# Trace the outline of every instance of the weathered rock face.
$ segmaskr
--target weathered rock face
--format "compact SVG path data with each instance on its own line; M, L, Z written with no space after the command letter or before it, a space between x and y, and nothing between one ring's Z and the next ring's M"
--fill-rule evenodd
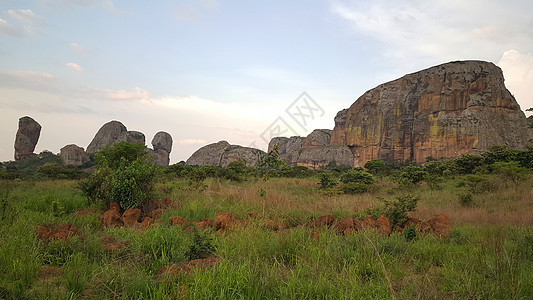
M172 148L173 141L171 135L165 132L157 132L151 142L152 145L154 150L164 150L169 153L171 152Z
M16 135L14 146L15 150L14 159L19 160L26 158L32 155L39 138L41 129L41 125L30 117L26 116L19 119L18 129Z
M148 149L146 150L149 151L153 158L153 163L162 166L168 166L170 161L169 157L169 153L164 150L160 149L156 150Z
M87 154L93 154L99 151L104 147L108 145L113 145L117 140L118 142L119 137L123 136L127 131L126 127L120 122L116 121L110 121L102 126L97 133L87 148ZM144 134L143 137L144 140Z
M235 145L231 145L225 141L220 141L220 142L207 145L199 149L191 155L191 156L186 162L187 165L211 165L224 167L233 161L242 160L249 166L254 166L260 159L264 152L258 149Z
M298 159L297 166L304 166L310 168L316 169L320 167L329 165L334 164L337 166L352 166L354 158L352 151L347 146L329 145L324 146L302 149L301 153Z
M422 163L428 158L457 157L463 154L487 150L493 145L506 145L513 148L524 148L528 140L533 137L531 130L526 130L526 119L515 99L505 87L502 70L490 62L474 61L458 61L444 64L404 76L399 79L383 84L365 93L347 110L343 110L337 114L331 141L333 145L349 146L354 152L354 166L361 166L371 159L395 160Z
M301 149L305 138L298 136L294 136L289 138L285 137L275 137L269 142L268 151L270 152L273 148L276 143L278 143L280 157L284 159L290 166L296 166Z
M125 141L129 143L144 144L145 144L145 136L143 133L136 131L126 131L117 137L115 141L112 143L123 141Z
M319 147L329 145L331 140L331 134L332 130L326 129L316 129L305 138L302 145L302 148L307 149Z
M60 155L63 165L67 167L77 167L82 165L90 161L89 155L85 152L83 148L73 144L67 145L60 149Z
M317 168L334 163L338 166L353 166L353 153L348 146L330 145L331 133L333 131L326 129L316 129L306 137L294 136L290 138L282 137L275 137L270 141L268 151L271 151L275 144L278 143L280 157L286 161L290 166L304 166L310 168Z

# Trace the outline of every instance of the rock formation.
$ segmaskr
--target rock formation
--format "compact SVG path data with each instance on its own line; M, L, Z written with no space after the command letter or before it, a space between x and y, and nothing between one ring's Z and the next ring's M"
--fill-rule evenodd
M332 164L339 166L353 166L353 152L346 146L334 145L330 145L331 134L331 130L323 129L316 129L306 137L294 136L290 138L282 137L274 137L269 143L268 151L271 151L276 143L278 143L279 155L283 159L291 166L303 166L315 169Z
M119 137L123 138L123 136L127 131L126 127L120 122L116 121L110 121L102 126L98 131L93 139L87 148L87 154L94 154L99 151L104 147L108 145L112 145L119 140Z
M211 165L223 167L234 161L243 160L249 166L255 166L260 159L264 152L258 149L235 145L231 145L226 141L220 141L220 142L207 145L202 147L192 154L190 158L186 162L187 165Z
M16 135L14 146L15 150L14 159L18 161L19 160L26 158L32 155L39 138L41 129L41 125L30 117L26 116L19 119L18 129Z
M154 162L159 165L164 166L168 166L170 160L169 156L172 149L172 143L173 143L171 135L165 132L160 132L156 133L151 143L153 147Z
M89 155L85 152L83 148L73 144L67 145L60 149L60 156L64 167L77 167L81 166L90 161Z
M524 148L528 140L533 137L531 131L526 130L526 119L515 99L505 87L501 69L492 63L479 61L458 61L444 64L404 76L399 79L383 84L366 92L353 103L349 109L338 112L330 144L348 146L354 151L354 166L361 166L371 159L406 161L421 163L425 162L427 157L440 158L457 157L464 154L487 150L493 145L506 145L513 148Z

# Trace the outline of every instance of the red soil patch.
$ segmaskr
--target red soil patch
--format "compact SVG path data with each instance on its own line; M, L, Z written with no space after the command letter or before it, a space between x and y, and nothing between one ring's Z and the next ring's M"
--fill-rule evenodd
M43 241L47 241L53 239L65 239L74 236L82 236L77 228L72 226L72 224L61 224L56 226L49 225L45 225L38 227L37 232L38 238Z
M203 270L214 267L218 263L219 259L216 257L209 257L204 259L197 259L182 263L178 264L172 264L165 266L158 271L157 276L175 276L179 274L189 274L197 270Z

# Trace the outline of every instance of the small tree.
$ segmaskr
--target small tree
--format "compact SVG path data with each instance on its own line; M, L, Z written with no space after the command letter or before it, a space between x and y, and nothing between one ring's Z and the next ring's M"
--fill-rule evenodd
M501 175L501 176L510 180L515 184L515 187L518 187L520 181L524 180L528 171L526 168L520 167L518 162L514 161L512 162L495 162L492 166L493 170L497 173Z
M384 173L385 172L387 167L385 163L381 160L379 159L375 159L367 162L364 166L370 173L375 175Z

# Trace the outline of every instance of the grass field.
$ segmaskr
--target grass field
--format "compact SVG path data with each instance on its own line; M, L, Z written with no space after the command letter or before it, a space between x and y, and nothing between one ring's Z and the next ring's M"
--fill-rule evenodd
M2 182L4 191L0 205L0 299L15 299L225 299L533 299L533 176L517 184L493 175L485 175L490 184L485 191L475 193L468 205L461 204L458 195L467 191L463 176L445 180L438 188L423 183L404 191L386 178L377 181L375 191L365 194L326 196L317 191L317 178L275 178L266 182L253 178L241 183L208 178L205 189L192 188L185 180L166 179L156 185L158 197L171 197L173 205L165 210L155 226L145 229L123 228L103 228L98 217L102 211L82 216L75 211L89 207L85 198L76 187L76 181L18 181ZM304 224L321 215L332 214L337 218L366 216L364 210L381 205L379 198L390 199L407 192L421 196L418 207L410 216L426 220L437 214L446 214L454 224L449 235L439 239L429 234L418 233L415 239L408 241L401 232L393 232L389 237L373 230L362 230L353 235L344 236L329 228L319 228L319 239L312 238L313 231ZM158 270L169 264L188 261L187 254L194 242L194 233L170 224L169 216L181 216L190 221L198 221L207 216L212 219L221 211L231 212L237 219L249 219L249 224L220 234L209 228L199 233L203 241L215 247L219 261L215 267L170 277L156 276ZM36 232L40 225L69 223L79 229L81 235L61 240L39 241ZM108 234L120 241L129 241L130 245L118 251L105 251L97 238ZM273 232L265 228L263 217L284 222L290 229ZM252 211L260 214L257 220L248 217ZM263 198L257 194L261 187L267 192Z

